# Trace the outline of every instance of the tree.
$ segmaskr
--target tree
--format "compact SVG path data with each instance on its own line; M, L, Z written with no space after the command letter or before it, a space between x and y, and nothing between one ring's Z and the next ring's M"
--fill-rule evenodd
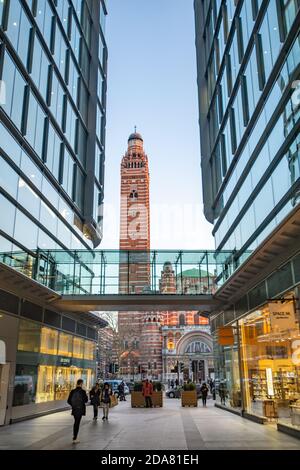
M105 362L109 361L109 363L118 364L119 368L122 367L127 369L128 374L134 373L134 368L137 368L139 364L139 351L137 341L139 340L141 332L140 325L136 322L122 322L121 327L119 324L117 312L101 312L101 318L105 319L108 323L108 328L110 331L111 339L110 344L106 347L102 348L102 355ZM104 331L100 330L99 334L105 337ZM100 358L101 356L101 348L100 350Z

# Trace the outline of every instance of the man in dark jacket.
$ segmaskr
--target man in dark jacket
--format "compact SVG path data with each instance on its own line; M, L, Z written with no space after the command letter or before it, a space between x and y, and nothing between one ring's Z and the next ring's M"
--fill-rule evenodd
M83 385L83 379L77 380L77 384L76 388L71 391L68 398L67 402L72 408L72 415L74 416L73 439L73 443L79 443L79 440L77 438L80 424L82 416L86 416L86 405L85 405L88 401L88 397L85 391L82 387Z
M206 404L208 392L209 390L207 384L204 382L201 387L200 389L202 398L203 406L204 407L206 407Z

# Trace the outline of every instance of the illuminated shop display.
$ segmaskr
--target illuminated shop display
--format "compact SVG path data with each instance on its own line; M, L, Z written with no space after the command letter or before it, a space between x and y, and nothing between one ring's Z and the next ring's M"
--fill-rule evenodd
M21 320L20 324L14 394L14 406L27 405L33 403L39 403L66 400L71 389L75 387L77 379L82 378L87 389L91 388L95 379L95 342L43 326L31 321Z

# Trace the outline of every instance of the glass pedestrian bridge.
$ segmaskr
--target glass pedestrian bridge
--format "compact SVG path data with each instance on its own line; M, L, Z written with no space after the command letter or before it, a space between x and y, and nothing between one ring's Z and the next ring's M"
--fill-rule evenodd
M151 296L169 294L196 296L211 295L226 281L236 268L232 252L226 251L201 250L197 251L171 251L163 250L137 251L99 250L92 251L84 250L65 251L61 250L37 250L30 253L16 251L0 253L0 262L14 269L63 296L126 296L143 295Z

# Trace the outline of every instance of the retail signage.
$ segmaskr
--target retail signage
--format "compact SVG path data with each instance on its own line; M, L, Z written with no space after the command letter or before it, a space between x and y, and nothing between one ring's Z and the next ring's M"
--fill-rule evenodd
M60 365L63 366L70 366L71 364L71 359L69 358L60 357Z
M285 330L289 330L296 329L295 315L294 308L294 302L283 302L285 303L277 302L273 302L269 304L269 309L270 315L271 325L273 332L279 332Z
M218 343L221 345L234 345L234 336L233 327L231 326L227 326L225 327L219 327L218 330Z
M6 364L6 345L4 341L2 340L0 340L0 364Z
M270 368L266 368L266 374L267 388L267 392L269 396L274 396L274 392L273 381L272 369Z

